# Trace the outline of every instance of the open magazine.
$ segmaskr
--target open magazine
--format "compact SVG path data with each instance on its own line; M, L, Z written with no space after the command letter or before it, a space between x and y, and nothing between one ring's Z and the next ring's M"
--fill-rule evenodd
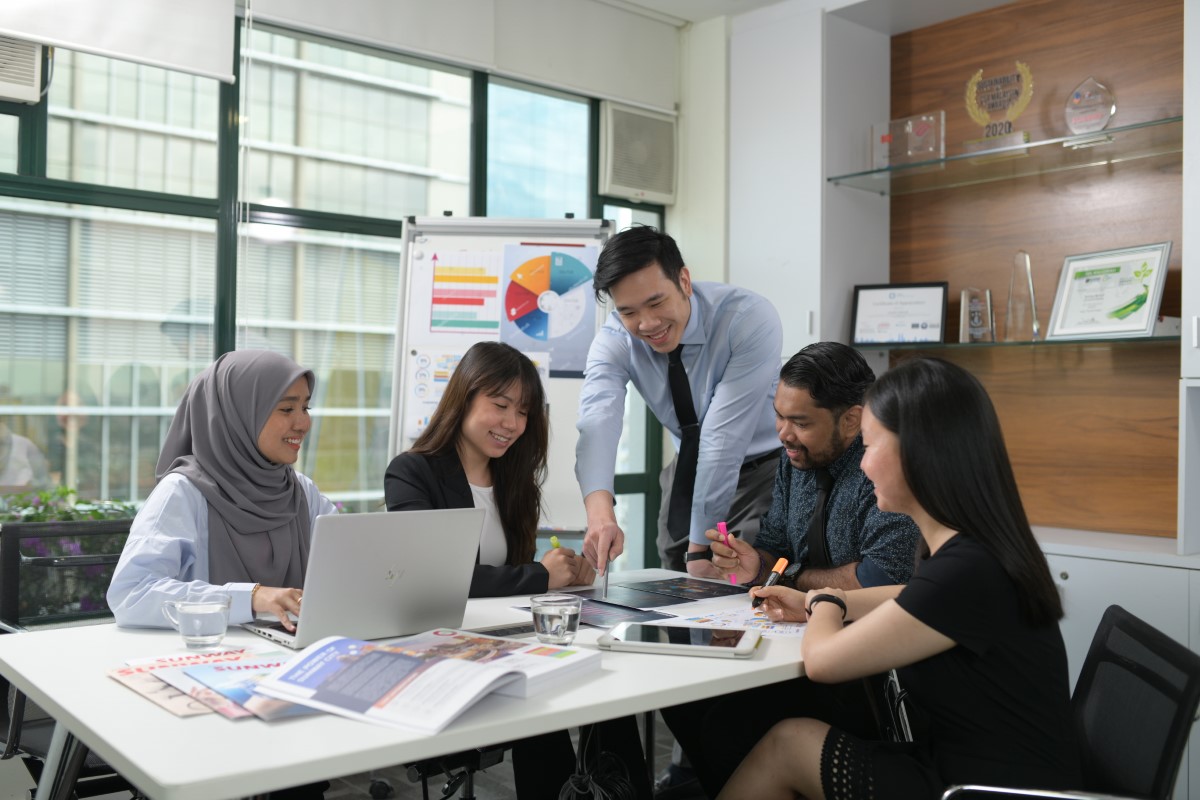
M308 646L277 672L259 681L256 692L353 718L432 734L441 730L478 699L491 692L523 698L599 668L601 653L574 647L558 647L446 629L439 629L385 644L332 636Z

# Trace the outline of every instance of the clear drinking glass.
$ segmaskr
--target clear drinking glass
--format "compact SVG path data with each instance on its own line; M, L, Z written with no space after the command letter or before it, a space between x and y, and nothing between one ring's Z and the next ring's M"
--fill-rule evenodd
M581 612L581 600L579 596L559 593L540 595L531 598L531 609L536 636L542 643L557 645L570 645L577 633Z
M180 633L186 646L190 649L201 649L214 647L220 644L227 630L231 596L226 592L189 593L185 599L165 602L162 608L164 614Z

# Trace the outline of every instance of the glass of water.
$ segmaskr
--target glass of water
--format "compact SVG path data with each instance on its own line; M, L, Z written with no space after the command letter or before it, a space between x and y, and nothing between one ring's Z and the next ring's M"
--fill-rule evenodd
M559 593L535 596L531 598L531 609L535 631L539 641L545 644L560 645L570 645L577 633L581 612L581 600L579 596Z
M209 592L205 593L189 593L185 599L164 602L162 611L180 633L186 646L190 649L203 649L218 646L223 639L227 630L231 596L225 592Z

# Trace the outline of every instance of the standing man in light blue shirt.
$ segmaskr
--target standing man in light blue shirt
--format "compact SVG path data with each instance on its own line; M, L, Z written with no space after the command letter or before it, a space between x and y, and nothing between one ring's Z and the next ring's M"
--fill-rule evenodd
M693 282L673 238L651 227L638 225L609 239L599 257L593 285L598 301L608 297L614 310L595 338L589 352L580 399L576 472L589 519L583 552L602 575L610 561L623 552L624 536L614 514L614 471L627 387L631 381L659 421L672 434L678 452L684 432L668 377L668 360L681 344L679 355L699 428L694 487L688 516L685 502L668 532L668 508L679 456L662 472L663 502L659 518L658 546L664 567L717 578L705 532L722 520L745 540L752 541L760 519L769 506L780 449L775 429L773 404L782 352L782 327L778 313L768 299L746 290L721 283Z

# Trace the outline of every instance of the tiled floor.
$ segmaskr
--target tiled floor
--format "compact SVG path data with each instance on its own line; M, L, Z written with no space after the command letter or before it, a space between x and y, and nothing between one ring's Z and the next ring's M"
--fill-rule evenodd
M421 800L423 796L420 782L410 782L405 767L396 767L369 774L348 776L332 781L332 785L325 795L327 800L356 800L373 797L370 792L373 779L390 786L393 793L378 795L403 800ZM506 757L504 761L484 771L475 773L474 780L475 797L479 800L518 800L513 785L511 762ZM15 760L0 763L0 800L24 800L32 783L22 766ZM672 739L661 717L657 715L655 729L655 751L653 769L655 774L670 762ZM446 779L442 776L429 780L429 798L439 798ZM127 800L127 795L111 795L101 800ZM521 800L557 800L554 798L524 798ZM696 798L703 800L703 795L697 793Z

